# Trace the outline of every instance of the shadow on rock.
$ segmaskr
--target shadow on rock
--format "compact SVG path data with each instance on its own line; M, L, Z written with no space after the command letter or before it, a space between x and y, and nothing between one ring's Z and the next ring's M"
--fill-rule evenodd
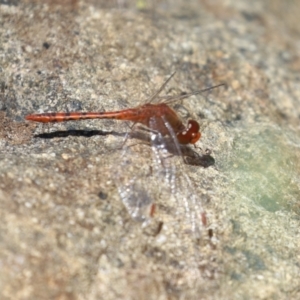
M168 137L164 137L162 141L158 142L153 142L158 146L162 145L171 155L182 156L184 163L188 165L199 166L206 168L211 166L215 164L215 159L209 154L205 154L201 155L190 147L189 145L183 145L175 144L172 138ZM57 131L49 133L45 133L34 135L35 138L49 139L58 138L65 138L71 136L75 136L86 137L114 135L115 136L126 137L127 133L121 133L114 131L88 130L69 130L67 131ZM131 139L136 139L140 140L144 144L151 146L151 140L149 134L139 131L133 131L127 136Z

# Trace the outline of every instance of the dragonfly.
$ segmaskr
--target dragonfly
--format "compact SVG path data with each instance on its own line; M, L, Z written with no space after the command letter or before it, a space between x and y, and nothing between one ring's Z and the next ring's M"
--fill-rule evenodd
M30 114L25 117L26 120L31 121L45 123L65 122L68 121L94 119L113 119L126 121L130 121L141 124L153 131L158 132L163 136L174 134L176 135L176 140L180 145L194 144L199 140L201 136L199 123L195 120L189 120L187 126L185 126L178 115L168 104L185 99L194 95L200 94L224 85L226 84L223 83L207 88L194 92L189 93L184 95L164 97L165 102L151 104L159 95L171 79L175 74L175 71L163 84L155 94L151 97L147 103L133 108L110 112L58 112L35 114Z
M136 107L110 112L52 112L26 115L25 120L43 123L50 123L94 119L113 119L133 122L131 129L137 124L141 124L143 129L148 129L150 136L150 140L154 165L154 171L159 179L163 174L165 182L165 190L169 189L171 194L176 194L178 189L175 183L177 179L176 167L168 162L168 157L170 153L182 156L186 155L192 157L196 153L187 148L182 147L190 144L194 146L201 137L200 126L197 121L192 119L187 122L187 126L185 126L178 114L170 106L171 103L177 102L192 96L200 94L225 85L225 83L221 83L204 89L176 96L165 96L161 98L159 96L168 83L176 73L175 71L148 100L143 104ZM155 209L155 205L153 201L154 196L150 196L145 185L145 179L146 175L141 173L136 155L129 155L129 147L123 147L122 160L119 166L120 172L116 172L117 174L115 180L118 184L118 189L122 200L131 216L136 220L145 222L149 220L149 216L153 216ZM125 170L131 170L132 166L136 166L131 176L124 176ZM185 210L190 211L188 203L185 203ZM189 182L189 177L185 174L185 181ZM163 101L153 103L158 99ZM129 138L127 135L125 141ZM193 222L195 227L196 221Z
M200 126L196 120L189 120L186 126L174 109L170 105L194 95L201 94L224 85L224 83L182 95L160 97L161 92L175 74L174 72L145 103L136 107L110 112L56 112L32 114L26 116L26 120L35 122L48 123L94 119L113 119L123 121L130 121L134 124L126 134L121 149L111 152L113 164L109 168L111 177L109 181L115 185L121 200L131 219L143 224L143 228L150 228L146 225L154 224L153 238L150 237L148 248L152 249L152 243L155 238L163 242L166 255L166 261L161 263L168 265L170 261L177 262L169 266L174 271L174 283L179 277L191 286L197 285L198 280L201 276L200 265L204 255L199 250L199 239L202 235L207 224L207 219L203 201L199 195L197 187L199 183L191 178L186 169L185 161L181 159L184 155L193 156L194 151L186 152L190 145L195 145L201 137ZM132 231L134 236L139 236L140 226L128 226L128 221L124 220L126 235L131 236ZM112 247L112 249L126 248L130 244L130 240L122 237L119 245ZM149 142L147 147L142 143L130 143L131 137ZM136 124L145 130L133 130ZM145 139L140 137L139 132L144 133ZM176 244L179 252L171 246ZM141 236L142 241L145 236Z

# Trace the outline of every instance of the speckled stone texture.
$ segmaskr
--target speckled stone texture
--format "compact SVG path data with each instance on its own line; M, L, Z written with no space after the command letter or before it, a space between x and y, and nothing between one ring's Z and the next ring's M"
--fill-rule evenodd
M300 141L299 128L300 106L300 28L299 24L300 6L297 1L185 1L181 0L171 1L0 1L0 299L217 299L300 299ZM185 123L191 117L201 123L202 138L193 151L202 154L209 148L213 166L184 164L180 156L171 154L166 162L175 178L169 190L153 161L153 149L139 138L131 139L132 145L119 149L130 127L116 120L98 120L41 125L25 121L26 114L59 111L109 111L133 107L144 103L176 69L176 74L161 95L176 95L193 91L224 82L227 86L173 105ZM156 210L149 224L142 224L132 218L119 196L118 189L122 180L141 173L147 179L140 197L156 203ZM128 150L128 158L122 158L124 148Z

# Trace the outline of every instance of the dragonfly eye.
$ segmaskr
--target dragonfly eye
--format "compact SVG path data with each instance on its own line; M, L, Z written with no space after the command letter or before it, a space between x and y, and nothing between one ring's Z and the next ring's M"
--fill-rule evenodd
M197 121L193 120L190 120L189 119L187 128L183 131L179 132L177 135L178 140L180 144L190 144L188 143L194 144L200 139L201 135L200 131L199 133L200 127Z

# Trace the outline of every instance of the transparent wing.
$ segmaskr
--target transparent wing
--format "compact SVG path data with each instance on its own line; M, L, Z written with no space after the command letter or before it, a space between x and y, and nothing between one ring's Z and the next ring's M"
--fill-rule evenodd
M166 253L165 264L174 259L174 273L185 278L189 283L197 281L200 275L199 271L201 259L199 249L199 240L204 230L203 217L205 212L202 206L201 195L196 194L193 187L196 183L191 181L183 156L194 156L194 152L184 151L177 141L176 136L169 124L164 122L170 133L168 137L163 137L160 133L152 131L146 133L136 132L129 133L130 137L121 151L121 160L116 172L116 183L120 197L128 212L133 219L143 223L144 227L151 226L151 224L158 224L157 235L157 240L163 240ZM156 128L155 123L157 119L151 118L150 127Z
M121 151L121 161L117 167L116 180L115 180L120 197L128 212L134 220L141 222L147 222L149 218L149 214L155 197L149 190L149 180L151 180L151 175L152 171L147 158L151 153L150 149L142 149L141 144L133 144L131 140L127 140ZM142 150L144 153L140 153Z

